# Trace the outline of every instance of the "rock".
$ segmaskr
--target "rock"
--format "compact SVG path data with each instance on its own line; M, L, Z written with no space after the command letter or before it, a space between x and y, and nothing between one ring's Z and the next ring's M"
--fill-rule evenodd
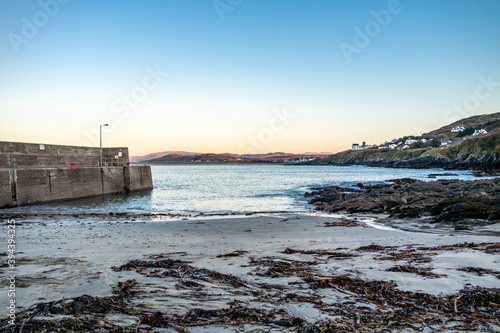
M386 199L385 198L382 202L382 205L385 211L386 210L391 209L391 208L398 207L404 204L404 203L401 199L393 198L395 197L390 197Z
M451 210L453 212L459 211L465 209L467 206L467 204L463 203L457 203L455 204L454 204Z
M467 225L459 224L455 226L455 230L471 230L471 227Z
M407 208L403 210L392 215L393 216L399 218L416 218L420 217L421 214L420 209L416 208Z
M443 173L441 174L430 174L426 177L429 178L434 178L448 176L456 176L456 174L452 173Z
M429 182L424 182L413 179L406 178L393 180L389 183L368 186L357 184L360 189L352 188L344 188L335 186L321 189L316 189L312 192L315 196L308 202L316 205L318 210L323 210L331 212L346 211L350 213L380 213L384 212L400 218L416 218L423 215L432 216L436 222L445 221L458 221L462 219L488 219L492 221L500 219L500 178L485 180L467 181L452 179L440 180Z
M496 212L492 212L488 215L487 219L490 220L500 220L500 213Z

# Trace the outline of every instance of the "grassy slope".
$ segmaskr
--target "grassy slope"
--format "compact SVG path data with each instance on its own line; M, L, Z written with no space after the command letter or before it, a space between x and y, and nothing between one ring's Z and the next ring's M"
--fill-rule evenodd
M472 138L446 147L438 148L427 147L427 148L403 150L387 150L371 149L356 151L344 151L337 154L325 157L318 160L319 163L330 162L342 163L349 162L362 162L368 160L411 160L419 157L440 155L447 158L465 157L470 155L475 156L493 155L500 156L500 134L493 134Z
M338 153L334 155L324 157L317 160L320 163L359 163L364 161L383 160L410 160L421 157L430 156L444 157L453 159L460 158L465 158L468 156L494 156L498 159L500 155L500 112L497 113L470 117L421 135L426 138L447 139L455 140L460 138L458 133L451 133L451 128L455 127L462 124L467 128L483 128L487 130L488 134L475 137L470 137L466 140L446 147L435 148L431 147L411 149L402 151L394 150L387 150L371 149L356 151L349 150ZM403 141L410 137L404 137L397 141Z

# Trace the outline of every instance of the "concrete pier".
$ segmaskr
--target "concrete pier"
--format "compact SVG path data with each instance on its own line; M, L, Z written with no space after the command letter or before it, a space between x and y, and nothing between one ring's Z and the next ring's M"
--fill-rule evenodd
M129 166L128 148L103 148L103 156L104 166L99 166L99 148L36 144L26 143L0 142L0 208L29 204L49 202L110 194L115 194L146 190L151 190L153 187L151 170L149 166Z

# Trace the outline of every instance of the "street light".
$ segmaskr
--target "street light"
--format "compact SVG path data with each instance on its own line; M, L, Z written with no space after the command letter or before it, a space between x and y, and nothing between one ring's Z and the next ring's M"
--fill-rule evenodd
M108 124L104 124L100 125L100 164L101 168L103 164L102 159L102 127L104 126L108 126Z

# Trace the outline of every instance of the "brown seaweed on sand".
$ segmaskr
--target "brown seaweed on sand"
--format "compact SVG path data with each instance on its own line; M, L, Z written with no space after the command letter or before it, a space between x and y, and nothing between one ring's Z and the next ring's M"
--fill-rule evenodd
M483 252L489 254L496 254L500 253L500 242L496 243L485 243L487 242L477 244L472 242L465 242L463 243L454 244L448 245L443 245L435 247L421 247L420 250L428 250L432 251L441 250L448 251L463 250L470 249Z
M362 225L364 225L356 218L352 219L342 218L341 220L337 221L330 222L326 222L324 223L324 227L356 227Z
M23 311L17 314L15 325L10 325L6 319L0 323L0 332L48 332L134 332L136 328L117 325L103 318L105 314L118 314L135 315L138 313L126 302L126 298L131 295L131 289L136 284L136 280L129 280L123 283L120 282L114 290L116 296L102 297L83 295L78 297L62 299L50 302L38 303Z
M283 252L283 253L288 254L293 254L295 253L311 255L315 255L315 257L320 256L327 256L329 260L330 259L343 260L358 256L359 255L349 253L341 252L337 252L325 250L297 250L289 248L286 248Z
M190 310L185 314L181 316L176 315L170 316L161 312L157 312L148 315L144 315L141 319L141 323L154 327L171 327L181 332L185 332L187 327L214 325L240 325L244 323L264 323L262 324L290 327L303 326L304 320L300 318L290 316L284 311L279 309L275 310L267 311L251 308L243 307L227 308L212 310L208 310L200 308L194 308Z
M216 257L219 258L236 257L241 256L249 252L242 250L237 250L229 253L217 255Z
M188 302L185 310L180 307L173 311L163 305L153 306L148 300L168 297L167 285L148 283L143 286L132 280L121 282L113 289L114 296L105 297L83 296L36 304L19 313L15 326L9 326L6 319L0 322L0 331L9 333L20 332L152 332L166 329L181 332L188 332L195 327L209 326L212 331L220 329L262 332L273 330L292 332L416 332L425 330L433 332L467 330L486 332L500 331L500 289L468 286L453 295L436 295L399 289L395 281L370 280L356 274L322 275L318 265L335 259L328 250L295 250L286 248L284 254L307 254L327 258L313 261L298 261L272 257L250 258L250 264L267 277L274 277L280 285L261 284L250 279L244 283L238 277L213 271L193 267L188 262L170 259L163 256L154 256L147 260L132 260L114 270L133 270L146 277L183 281L187 277L209 282L213 292L226 291L228 296L222 306L206 303ZM366 252L392 252L392 257L400 258L430 256L428 252L445 251L455 247L426 249L410 247L401 249L370 246ZM288 309L303 305L314 308L321 313L323 319L309 322ZM466 245L461 244L456 249L496 249L496 244ZM399 265L399 271L422 272L433 273L425 268ZM198 294L198 290L185 288L180 295L184 298ZM129 322L119 324L111 320L110 316L127 316ZM173 297L174 303L179 295L174 293ZM289 276L295 276L295 280L290 282Z
M500 271L493 270L491 269L487 269L479 267L472 267L468 266L470 267L462 267L457 269L458 271L462 271L475 274L475 275L482 276L485 274L489 274L494 276L500 279Z
M223 283L238 287L246 285L241 280L234 276L229 274L223 274L212 270L196 268L191 266L186 262L179 260L174 260L166 258L159 258L161 259L143 260L133 260L119 267L112 267L112 269L116 271L129 270L134 270L145 276L160 277L174 277L178 278L184 283L183 279L187 277L213 283Z
M437 274L432 272L430 267L420 267L409 265L397 265L387 269L385 271L396 272L413 273L422 276L432 278L445 277L448 275L446 274Z
M397 288L396 283L384 281L368 281L358 278L353 278L348 275L342 275L331 277L315 278L311 277L306 279L312 289L325 288L330 288L346 294L348 298L354 298L355 302L349 300L330 307L321 306L323 310L342 317L315 325L317 329L309 332L321 332L327 329L335 329L341 332L366 331L373 329L380 331L407 328L418 330L423 326L427 326L436 331L451 329L480 330L487 332L493 332L500 327L500 289L490 289L478 287L472 288L466 288L454 295L446 296L436 296L419 292L403 291ZM378 309L363 306L363 303L378 304Z
M264 258L260 259L250 258L250 264L257 267L258 275L264 276L268 276L274 278L282 277L287 276L299 276L305 274L310 271L312 265L316 265L316 261L306 262L308 261L298 261L281 259L271 258Z

